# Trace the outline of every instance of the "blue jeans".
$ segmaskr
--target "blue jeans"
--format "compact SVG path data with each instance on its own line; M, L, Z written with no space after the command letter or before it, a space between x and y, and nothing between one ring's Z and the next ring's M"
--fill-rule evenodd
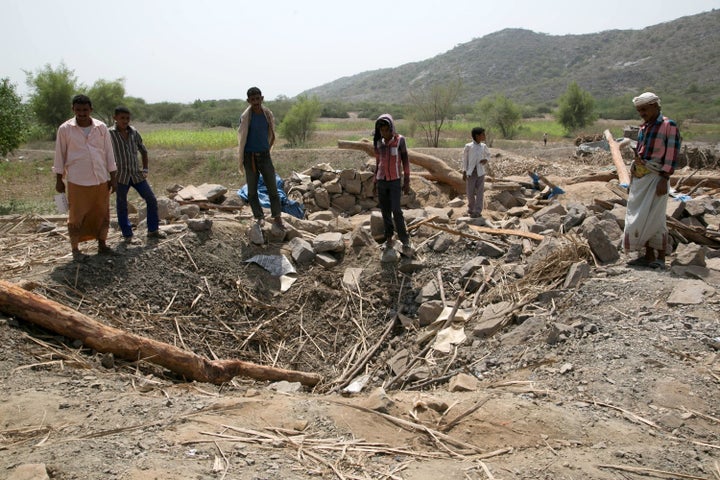
M262 175L267 191L270 203L270 208L272 217L278 217L282 214L280 197L277 188L275 170L271 158L269 150L268 152L244 152L243 165L246 177L248 189L248 199L254 218L258 220L264 218L264 213L260 204L258 193L258 186L259 176Z
M391 238L396 229L400 240L404 245L409 239L401 206L401 199L402 191L401 182L399 179L394 181L378 180L376 185L379 204L383 219L385 236L385 240Z
M144 200L147 206L147 226L148 232L153 232L159 230L159 220L157 200L148 182L144 181L134 184L131 179L129 184L118 183L116 194L116 206L118 221L123 237L129 237L133 236L132 227L128 217L128 210L127 197L130 187L133 187Z

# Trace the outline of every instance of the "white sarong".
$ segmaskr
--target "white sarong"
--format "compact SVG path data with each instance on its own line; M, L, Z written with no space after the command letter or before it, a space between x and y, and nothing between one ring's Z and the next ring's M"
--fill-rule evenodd
M632 179L627 205L627 210L625 223L623 247L626 252L644 249L648 246L656 250L667 252L668 244L667 240L668 232L666 222L666 210L668 195L656 196L656 187L661 177L652 171L640 178L636 177Z

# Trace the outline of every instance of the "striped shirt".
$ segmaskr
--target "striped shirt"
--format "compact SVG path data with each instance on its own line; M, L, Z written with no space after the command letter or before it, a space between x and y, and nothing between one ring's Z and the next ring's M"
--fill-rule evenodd
M132 127L128 125L128 135L126 140L120 131L114 125L108 129L111 136L115 159L117 166L117 182L128 186L131 181L135 184L145 181L145 177L142 172L142 166L138 160L138 151L147 155L147 150L143 143L142 138L138 131Z
M677 157L680 149L681 139L677 124L672 120L664 116L660 113L655 121L643 123L639 129L637 144L637 154L643 160L657 164L661 171L672 174L677 164Z
M409 159L405 139L402 135L396 134L387 143L381 138L375 146L376 164L376 179L390 181L400 179L402 175L409 178L410 170Z

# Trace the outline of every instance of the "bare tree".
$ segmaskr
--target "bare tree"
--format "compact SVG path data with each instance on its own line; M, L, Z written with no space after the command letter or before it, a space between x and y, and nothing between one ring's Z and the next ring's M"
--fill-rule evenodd
M411 117L416 126L420 128L424 135L428 147L438 147L442 128L451 115L453 107L462 90L462 80L458 78L443 84L437 84L418 90L410 91L411 104Z

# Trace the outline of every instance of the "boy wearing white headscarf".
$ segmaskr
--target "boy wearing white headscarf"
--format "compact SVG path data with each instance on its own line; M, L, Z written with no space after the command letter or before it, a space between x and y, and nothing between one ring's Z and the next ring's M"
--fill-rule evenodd
M669 247L666 220L666 209L669 187L669 179L675 168L681 141L679 130L674 121L662 115L660 98L652 92L646 92L633 99L633 103L644 123L640 126L634 160L631 165L631 181L627 206L623 245L626 252L644 249L644 254L629 262L628 265L655 268L665 268L665 258Z

